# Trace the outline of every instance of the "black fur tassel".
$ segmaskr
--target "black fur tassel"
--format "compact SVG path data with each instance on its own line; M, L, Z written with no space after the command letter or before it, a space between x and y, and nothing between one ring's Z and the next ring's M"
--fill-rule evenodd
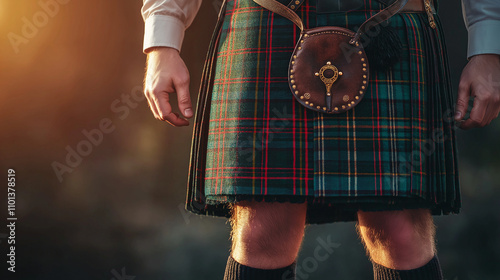
M392 27L386 22L384 22L366 32L361 41L365 50L369 63L370 69L374 71L387 71L397 62L401 59L402 44L400 39L393 27Z

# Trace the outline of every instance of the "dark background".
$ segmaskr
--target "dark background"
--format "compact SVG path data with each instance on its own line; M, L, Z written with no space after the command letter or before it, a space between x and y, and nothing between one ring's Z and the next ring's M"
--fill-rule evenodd
M145 58L142 52L143 24L140 12L142 1L108 0L73 0L59 6L59 10L44 21L44 17L37 18L43 10L37 0L0 0L0 170L5 183L0 188L2 226L0 230L1 273L6 272L7 168L15 169L17 182L16 203L16 274L8 273L0 279L128 279L218 279L222 278L229 247L229 226L224 219L195 216L183 211L192 127L175 128L154 119L144 99L126 106L121 100L122 96L141 95ZM462 214L436 218L439 255L446 279L500 279L500 273L500 147L498 140L500 121L496 120L489 127L466 132L458 131L463 202ZM308 227L298 265L303 266L319 244L317 238L330 239L340 245L330 256L308 275L310 279L371 279L371 266L355 233L353 222ZM196 100L203 63L220 2L206 1L192 26L188 29L181 54L190 70L192 99ZM440 13L447 37L454 89L466 61L466 32L462 18L459 1L441 1ZM89 153L59 180L53 168L54 162L65 163L69 148L74 150L87 139L82 130L95 131L104 118L115 128L90 147ZM22 34L25 19L40 26L16 50L8 36Z

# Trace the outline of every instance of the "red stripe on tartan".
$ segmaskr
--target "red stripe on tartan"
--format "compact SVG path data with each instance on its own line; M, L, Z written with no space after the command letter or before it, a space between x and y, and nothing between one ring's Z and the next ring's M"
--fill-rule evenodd
M211 134L219 134L227 132L229 130L240 130L238 129L247 130L244 132L258 132L260 128L249 125L245 126L237 124L238 125L233 126L229 126L225 128L211 128L209 132ZM272 132L274 133L290 133L292 132L292 128L278 128L280 129ZM342 127L340 126L330 126L333 128ZM372 126L367 126L370 127Z
M350 194L351 186L351 155L350 146L353 137L352 137L349 124L351 120L350 117L350 115L351 111L347 111L346 114L346 125L347 135L349 139L346 141L347 147L348 158L347 159L347 167L348 187L348 191Z
M305 178L308 178L309 174L308 175L309 165L309 159L308 152L309 154L308 141L308 125L309 121L307 119L307 110L303 110L304 112L304 116L306 120L304 129L305 131L304 136L305 154L305 164L306 162L305 170L306 170L305 174ZM308 184L309 180L306 180L305 185L305 194L308 195L309 184L308 186Z
M303 178L297 177L270 177L266 175L267 176L225 176L217 177L219 176L213 177L206 177L206 179L215 179L219 178L222 179L251 179L255 178L260 179L264 181L271 180L278 180L289 179L298 180ZM306 184L311 180L313 179L306 179ZM213 195L217 195L216 193Z
M418 110L419 114L418 115L420 120L422 114L421 110L422 106L424 106L423 101L421 97L422 97L421 83L425 83L427 81L421 80L423 79L423 75L421 75L420 64L420 60L422 60L421 56L417 55L416 58L417 58L418 74L418 94L419 92L418 98L419 102ZM421 171L420 180L420 196L422 196L423 192L423 173L422 175L423 169L423 164L422 153L420 153L420 173ZM422 139L422 130L418 128L419 134L419 139ZM419 144L419 148L421 151L422 146L423 145ZM419 52L422 53L422 50ZM421 44L420 47L422 47ZM419 126L420 128L420 123Z
M323 137L322 140L338 140L347 141L352 138L342 137ZM356 141L373 141L376 139L372 138L356 138ZM409 142L413 139L409 138L405 138L403 139L398 139L395 141L399 142L406 141L404 142ZM390 141L395 140L392 138L376 138L378 141L379 139L382 141ZM240 131L238 130L237 132L233 132L234 134L241 133L252 133L252 131ZM419 142L422 142L426 140L424 140L419 140ZM318 138L313 138L314 140L318 140ZM216 149L209 149L211 151ZM413 171L416 173L417 173L417 171ZM288 134L292 133L290 132L291 133L286 133Z
M218 79L214 81L214 84L219 85L217 84L226 83L230 83L227 81L235 81L236 84L241 83L241 81L255 81L255 82L266 78L258 77L233 77L235 78ZM288 77L271 77L268 79L276 81L277 82L284 82L282 83L288 82ZM391 80L391 82L396 83L402 84L404 83L408 83L407 81L395 80ZM420 84L424 86L425 82L419 82L415 81L410 84ZM379 82L387 82L387 80L379 80Z
M259 131L253 130L242 130L239 128L233 128L232 130L228 129L227 129L223 132L212 132L208 134L211 135L228 134L235 133L254 133ZM278 132L273 132L273 134L289 134L293 132L291 131L282 131ZM330 138L324 138L327 139L332 139L332 137L328 137Z
M301 131L300 135L304 134L303 140L303 142L301 137L299 144L300 145L304 145L303 147L301 146L305 151L305 157L300 163L301 169L300 167L301 172L300 172L299 171L301 181L300 184L300 194L303 194L302 188L306 188L305 189L304 191L307 196L308 192L308 179L303 186L302 182L305 174L305 178L308 178L308 169L309 165L308 148L306 148L308 143L308 131L307 127L308 121L307 114L307 110L303 110L303 122L300 122L300 131ZM305 22L309 25L309 20L308 15L309 9L309 5L305 5L306 9L306 18ZM302 168L302 162L305 162L305 167L306 168ZM304 13L301 13L301 18L304 18ZM305 169L305 172L301 170ZM294 31L294 33L296 29L295 27ZM303 12L304 8L302 11Z
M297 167L296 158L297 143L296 138L296 121L298 121L298 117L297 119L292 119L292 136L293 140L292 144L293 150L293 177L296 178L297 174L297 169L302 169L301 167ZM293 42L297 42L298 38L297 33L297 28L293 28ZM296 195L297 191L297 180L293 180L293 195ZM296 102L292 102L292 110L293 116L296 116ZM309 4L304 6L308 9L309 8ZM288 75L292 74L288 72L287 73L287 81L288 79ZM302 120L301 117L300 120ZM302 172L299 173L302 174ZM302 8L304 7L303 5Z
M220 169L248 169L253 170L264 169L264 167L251 167L233 166L227 166ZM272 170L274 169L281 170L279 169L290 170L295 168L283 167L268 167L266 168ZM206 170L214 170L218 168L213 167L215 168L206 168ZM299 169L305 169L303 168L296 168ZM310 170L312 170L311 168Z
M259 132L255 127L251 126L239 126L235 127L227 127L220 129L214 128L210 130L209 135L215 135L235 133L254 133ZM288 128L286 131L284 128L273 132L273 134L287 134L294 133L293 128ZM374 137L373 138L357 137L357 140L363 140L384 139L390 139L392 138ZM350 139L350 137L339 137L332 136L328 137L323 137L321 138L327 140L336 139ZM349 128L346 126L324 126L324 128ZM363 125L363 126L357 124L356 128L374 128L371 126ZM398 129L409 129L412 127L406 126L398 126ZM379 128L388 128L391 126L380 125ZM401 138L397 141L405 140L409 140L411 138ZM418 130L425 130L425 128L420 128L419 126ZM306 134L308 132L297 132L302 134ZM421 142L425 140L417 140Z
M224 162L225 142L227 134L222 132L226 130L226 122L222 122L220 119L219 123L223 124L223 128L221 129L221 133L218 135L222 135L222 156L220 156L220 150L217 155L220 159L221 157L221 165L223 169L225 167ZM223 96L222 100L229 100L229 89L230 87L228 85L226 92L223 91ZM234 56L231 56L230 59L229 68L229 72L226 76L231 77L232 68L233 64L232 62ZM224 118L228 117L227 116L227 107L229 102L225 102L221 104L225 104L224 113ZM220 180L220 193L222 193L223 189L223 180ZM231 43L234 47L234 42L237 41L233 39ZM221 114L222 116L222 111Z
M219 149L220 141L220 133L216 133L214 138L217 139L217 149ZM212 166L215 159L217 162L217 168L219 168L219 158L218 156L212 158ZM215 180L214 193L217 194L217 185L218 181L217 179ZM225 85L223 84L221 90L221 92L219 92L220 95L224 90ZM216 126L220 125L220 121L214 120L216 124ZM218 103L216 107L219 111L220 110L220 106ZM223 59L227 61L227 57ZM217 171L216 177L218 177L218 173ZM229 38L228 38L229 40L231 39ZM219 153L216 154L219 155ZM227 63L226 66L227 68Z
M218 52L218 56L222 57L231 55L236 54L251 54L262 53L266 54L268 52L264 49L260 48L240 48L242 49L237 49L231 50L231 54L227 51L222 51ZM278 53L282 52L283 53L293 51L293 47L288 46L285 46L281 47L274 47L276 48L272 50Z
M211 128L209 132L211 134L216 134L229 133L231 129L238 130L242 129L241 132L258 132L257 128L253 126L246 126L239 125L235 126L230 126L223 128ZM294 129L290 128L280 128L272 133L292 133ZM324 128L347 128L347 125L330 125L328 126L324 126ZM374 128L374 126L366 125L358 125L355 127L362 128ZM410 129L412 126L398 126L398 129ZM387 125L381 125L378 127L383 129L391 127ZM420 126L415 129L420 130L426 130L426 128ZM326 137L323 139L329 139L332 137ZM373 139L380 138L378 137L373 137ZM300 133L307 133L305 132L297 132ZM246 131L244 129L249 129ZM369 138L364 138L367 139Z
M241 117L237 117L233 118L225 118L221 120L265 120L265 118L259 117L249 117L245 118ZM380 117L381 120L388 120L403 121L412 120L411 118L406 118L402 117L398 118ZM295 118L271 118L271 120L304 120L303 118L297 117ZM363 120L373 120L373 117L356 117L356 119ZM328 125L324 127L336 127L339 125ZM413 120L425 121L424 119L413 118ZM210 121L219 120L217 119L213 119ZM298 103L294 102L292 103L296 104ZM372 128L374 127L372 126L368 126ZM425 128L420 128L423 129Z
M378 142L379 166L379 177L380 189L380 193L381 195L383 191L382 178L382 168L381 149L382 151L381 145L381 141L380 137L378 137ZM380 135L380 130L382 126L380 124L380 106L379 102L380 98L378 98L379 93L378 80L378 76L377 74L376 80L376 84L377 104L377 131L378 135Z
M270 76L270 72L269 67L266 67L264 77L264 93L268 95L269 86L268 77ZM272 27L269 23L274 15L268 11L269 15L267 18L267 26L266 30L267 34L266 38L268 38L273 35L272 34ZM265 169L267 166L264 165L264 158L265 148L263 147L263 143L260 145L264 148L261 151L261 166L264 166L264 173L266 176ZM270 63L269 62L270 56L271 55L269 50L271 49L269 44L269 40L267 40L266 43L266 56L268 60L266 62ZM258 176L257 178L261 178L261 189L260 193L262 194L264 192L265 184L262 179L262 176ZM267 102L269 102L269 98L267 98ZM265 109L265 104L264 107Z
M251 170L244 172L240 172L236 173L235 174L233 170L221 170L221 174L227 174L227 176L232 176L235 178L249 178L247 177L254 178L260 178L257 176L253 175ZM292 177L294 176L290 176L290 170L287 170L279 171L276 170L271 172L272 176L268 174L265 178L269 177L286 176ZM345 175L347 174L341 173L327 173L330 175ZM366 174L359 174L361 175L365 175ZM372 174L368 174L366 175L371 175ZM392 174L388 174L386 175L390 175ZM282 177L285 178L287 177Z
M217 85L224 83L229 84L241 84L242 80L244 82L255 82L260 81L258 80L262 78L248 77L243 77L238 77L221 80L221 79L214 81L214 84ZM276 78L272 78L269 80L273 80L276 82L280 82L284 83L287 82L287 78L283 77L274 77Z
M271 92L271 82L270 75L271 71L268 71L268 84L267 97L268 95L267 104L267 109L266 111L267 115L266 132L265 165L265 176L267 179L268 173L268 160L269 144L270 122L270 106L271 100L270 96ZM273 37L274 13L271 17L271 35L269 39L269 49L271 49L273 44ZM271 65L273 52L271 50L269 53L269 62L268 66L270 70L271 69ZM265 193L263 194L267 195L268 187L268 181L269 180L265 179Z
M347 125L325 125L324 128L346 128L349 126ZM356 125L357 128L373 128L373 126L367 125ZM380 125L377 127L382 128L389 128L390 130L391 126L389 125ZM403 126L397 125L398 129L407 128L411 128L411 126ZM418 128L424 130L426 129L424 128ZM381 117L380 119L382 119Z
M259 120L265 120L265 118L257 117L249 117L245 118L241 117L236 117L232 118L223 118L222 120L228 121L233 120L248 120L252 121ZM287 120L292 120L290 121L297 120L303 120L300 118L273 118L269 119L272 121ZM294 103L296 103L295 101Z

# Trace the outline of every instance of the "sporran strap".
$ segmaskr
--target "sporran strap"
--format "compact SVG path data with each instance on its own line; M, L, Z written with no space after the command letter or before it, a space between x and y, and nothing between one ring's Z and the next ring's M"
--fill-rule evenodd
M360 37L365 33L371 28L387 20L397 13L407 4L409 0L396 0L389 6L371 17L361 25L356 34L350 43L359 42ZM274 1L276 0L269 0Z
M350 43L353 44L359 41L360 37L365 33L371 28L387 20L391 17L397 13L406 5L409 0L396 0L389 6L371 17L362 24L353 38ZM300 28L301 32L304 30L304 25L300 17L292 10L286 6L275 0L252 0L256 3L267 9L284 17L291 21Z
M303 23L300 17L292 10L286 6L275 0L252 0L256 3L267 9L284 17L290 20L291 21L300 28L301 31L303 31L304 27Z

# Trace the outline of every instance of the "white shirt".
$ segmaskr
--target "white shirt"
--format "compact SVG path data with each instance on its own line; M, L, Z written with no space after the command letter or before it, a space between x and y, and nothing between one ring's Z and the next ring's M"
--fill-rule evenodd
M500 0L462 0L462 5L464 21L468 31L468 58L474 55L490 53L495 54L500 54Z
M143 0L142 15L145 22L145 32L143 50L145 52L152 47L171 47L180 51L181 49L185 31L192 23L201 5L202 0ZM468 50L467 55L469 59L472 55L491 53L500 55L500 0L462 0L463 15L465 24L468 31Z
M196 15L201 5L202 0L143 0L142 15L145 22L145 32L143 50L145 53L149 47L171 47L180 51L184 36L185 30L190 26Z

